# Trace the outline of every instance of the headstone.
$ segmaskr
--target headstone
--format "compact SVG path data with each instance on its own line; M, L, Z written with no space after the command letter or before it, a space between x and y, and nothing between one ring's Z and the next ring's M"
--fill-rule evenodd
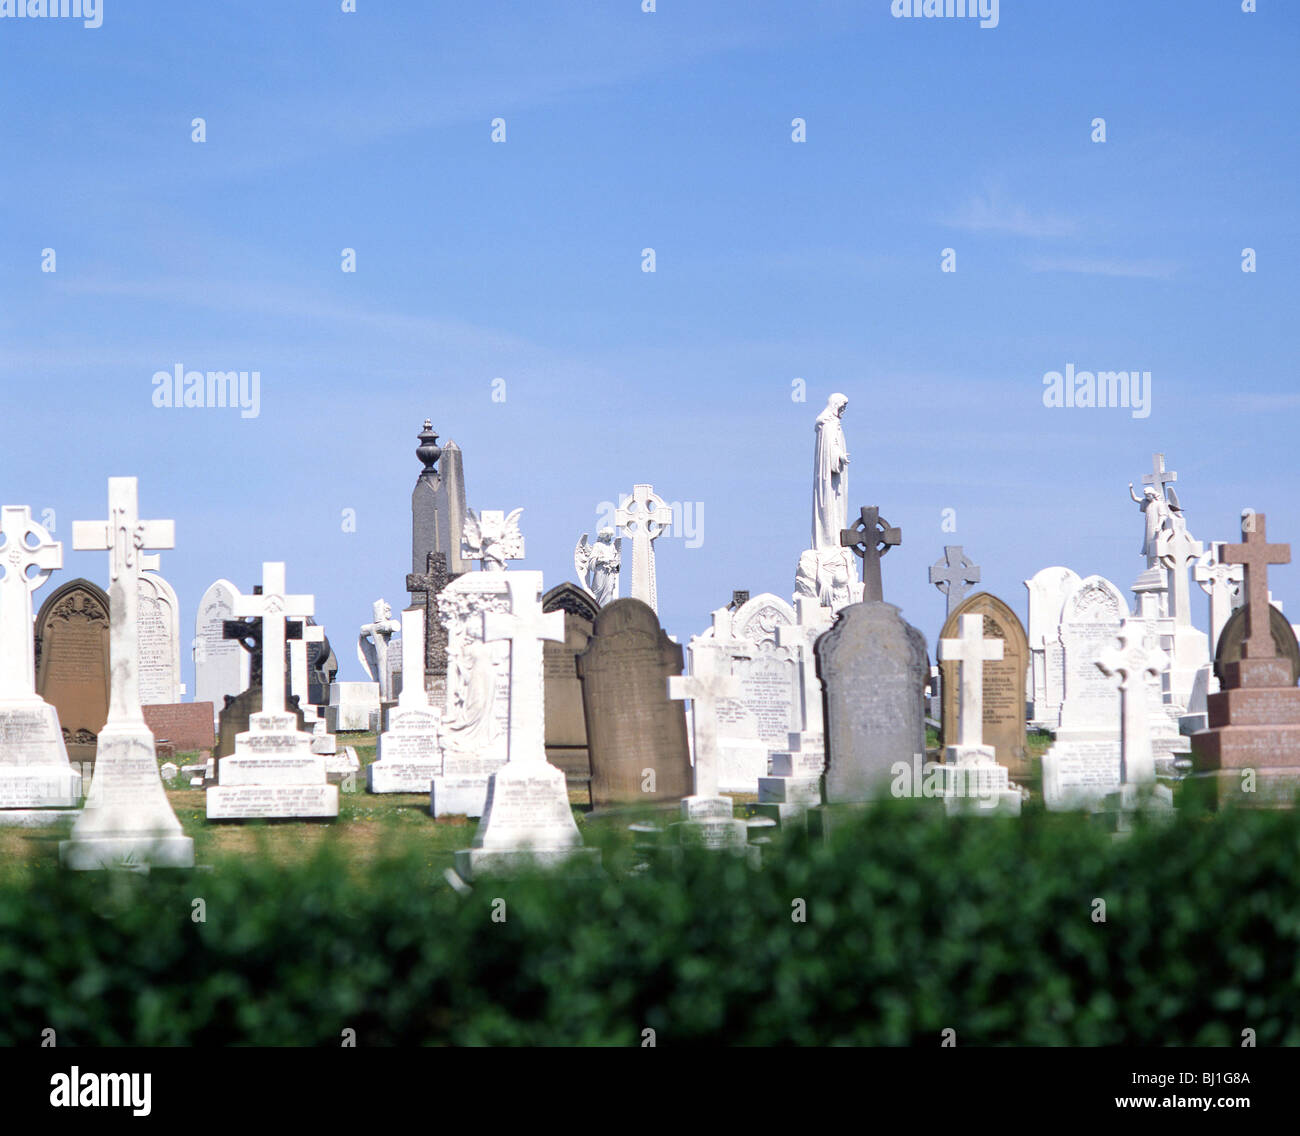
M367 787L371 793L429 793L435 776L442 774L443 764L439 741L440 712L432 706L422 683L413 682L404 686L397 705L389 712L387 727L377 740L376 760L367 767ZM403 611L401 625L404 668L414 674L422 670L425 656L423 640L424 613L419 607Z
M729 661L724 648L702 640L692 652L692 675L668 677L667 695L674 700L690 699L693 703L693 719L695 761L692 793L681 800L683 821L672 827L679 841L716 849L744 849L748 841L747 828L743 820L735 819L733 801L721 795L719 777L720 753L717 730L720 704L725 700L733 700L741 693L739 680L728 673Z
M1151 642L1144 621L1130 617L1123 620L1117 643L1102 651L1095 664L1105 676L1118 678L1121 712L1120 790L1106 798L1106 811L1116 817L1116 828L1126 832L1131 823L1127 818L1140 808L1172 809L1172 794L1168 788L1156 785L1156 765L1147 715L1150 704L1148 680L1167 672L1170 662L1165 652Z
M140 694L143 705L179 703L185 686L181 680L181 654L179 602L175 591L167 581L155 573L143 572L139 578L139 604Z
M508 761L491 775L486 805L471 848L455 853L456 871L467 881L483 875L509 875L527 862L549 866L578 859L589 867L600 857L597 849L585 849L570 807L564 774L545 760L542 640L560 641L564 634L564 620L560 612L544 613L541 607L542 573L529 570L499 574L507 590L507 609L482 615L484 643L505 642L509 650L509 684Z
M59 842L60 863L71 869L189 867L194 865L193 840L184 834L166 795L158 765L154 739L143 718L139 691L139 577L142 571L157 569L159 556L149 550L174 547L173 521L139 519L136 477L113 477L108 480L108 519L73 523L73 546L79 550L108 550L110 572L111 685L109 717L100 731L94 775L85 806L73 826L69 840Z
M1028 641L1031 654L1031 680L1029 685L1030 719L1035 726L1055 730L1059 724L1061 702L1064 694L1064 652L1059 636L1061 616L1065 599L1079 585L1080 577L1067 567L1055 566L1041 570L1024 583L1029 592L1028 611Z
M1244 576L1242 565L1223 563L1222 558L1223 542L1213 542L1210 549L1201 554L1193 570L1195 581L1208 598L1209 646L1212 654L1217 656L1219 643L1225 626L1233 611L1239 607Z
M319 716L318 704L312 701L311 660L313 646L318 646L326 641L324 629L311 618L299 623L300 637L287 640L289 675L289 687L290 703L295 697L307 722L313 725ZM319 685L315 690L320 693Z
M1048 809L1066 809L1096 805L1120 786L1120 710L1118 690L1096 666L1097 659L1112 646L1130 612L1122 594L1111 581L1095 575L1084 578L1064 602L1060 632L1064 658L1064 696L1055 743L1042 757L1043 797Z
M0 513L0 824L38 822L55 819L80 801L82 776L71 767L56 709L37 695L32 634L32 594L47 582L52 571L62 567L62 543L53 541L46 529L32 519L28 506L4 506Z
M883 597L880 564L881 557L892 548L901 544L901 529L891 526L880 517L877 506L862 507L859 517L853 526L841 532L840 541L843 546L852 550L862 561L863 590L862 597L864 602L881 601Z
M253 716L262 711L262 687L260 682L234 697L227 696L225 704L218 714L219 724L214 762L219 766L221 759L234 754L238 736L251 730ZM295 730L309 732L313 727L307 723L304 711L295 699L286 699L287 712L295 716Z
M224 705L227 695L234 697L249 686L249 657L237 642L223 638L223 627L226 621L233 619L233 601L238 589L226 579L219 579L209 586L200 601L197 613L194 646L195 686L195 702L211 702L218 712Z
M794 611L776 596L762 596L733 613L724 608L714 612L712 629L691 641L692 673L697 646L722 649L731 675L738 679L739 696L716 703L720 784L724 792L756 793L761 779L771 773L771 754L788 750L790 733L799 729L797 709L797 674L792 649L777 645L777 628L794 624Z
M825 766L824 691L816 669L815 642L831 625L833 613L808 596L796 596L797 622L776 627L777 644L790 652L795 665L796 717L798 728L790 733L787 748L771 752L771 773L759 779L757 812L780 822L802 813L807 808L821 803L821 781Z
M1221 688L1226 666L1240 662L1244 656L1243 645L1247 632L1247 621L1246 608L1242 607L1233 612L1226 622L1218 644L1218 650L1213 667ZM1270 603L1269 608L1269 624L1274 646L1274 657L1285 659L1291 667L1291 683L1300 682L1300 650L1295 633L1283 613Z
M592 775L591 800L595 808L677 801L690 794L692 776L685 716L682 705L669 699L666 680L683 672L683 648L667 637L653 611L642 601L630 598L612 601L597 613L589 646L576 659L581 684Z
M1187 529L1182 509L1171 509L1170 526L1159 535L1157 545L1159 564L1167 571L1169 583L1168 611L1172 624L1169 646L1168 669L1162 677L1167 700L1177 714L1186 709L1197 672L1210 661L1210 650L1206 634L1192 625L1189 571L1198 561L1204 551L1203 543L1193 539Z
M426 418L416 453L422 465L412 496L412 574L425 573L430 552L444 555L449 574L453 576L469 571L472 566L462 558L462 532L467 510L461 451L452 440L444 447L437 447L437 434L433 432L430 420ZM441 469L434 468L441 458Z
M983 616L983 636L1002 643L1002 653L995 659L986 659L982 665L982 744L991 748L996 762L1006 767L1012 780L1019 781L1033 773L1027 751L1024 694L1029 651L1027 637L1019 620L1007 604L989 593L981 592L967 597L948 616L941 631L940 640L956 640L961 633L961 618L970 613ZM942 735L946 744L952 745L959 716L960 663L955 658L939 663L942 686Z
M36 693L56 709L69 758L74 766L87 766L95 760L97 737L108 716L110 685L109 647L110 635L110 605L107 593L86 579L76 579L55 589L42 604L35 623Z
M424 673L426 690L437 706L445 699L447 667L447 630L439 617L438 596L450 581L446 556L441 553L429 553L425 572L408 574L406 585L414 603L424 614L423 640L425 647Z
M998 763L993 746L984 744L985 696L988 686L987 667L1004 659L1006 639L987 636L987 627L998 625L980 610L962 611L963 603L944 625L948 628L956 615L960 638L941 638L939 645L940 661L956 665L955 675L944 687L957 689L957 719L955 731L949 722L943 772L945 810L950 813L1020 815L1021 796L1011 785L1006 767ZM1023 666L1019 665L1012 684L1017 694L1023 689Z
M1244 635L1240 641L1240 657L1231 661L1224 657L1233 623L1229 620L1220 643L1220 691L1208 697L1209 728L1192 736L1194 771L1187 781L1215 807L1231 802L1244 807L1295 807L1300 789L1300 693L1292 660L1277 652L1277 614L1268 599L1268 566L1290 563L1290 545L1267 543L1265 514L1260 513L1243 516L1241 543L1224 545L1223 560L1244 565ZM1287 624L1290 645L1296 641Z
M486 803L489 777L508 759L510 656L507 642L483 640L483 616L488 613L509 611L508 572L484 571L465 574L448 585L438 596L439 615L448 633L448 674L441 733L444 772L434 780L431 795L431 811L434 816L456 815L481 816Z
M327 727L332 733L377 731L380 727L380 688L377 682L335 682L330 685L329 702L326 712Z
M587 591L575 584L565 582L548 591L542 599L543 611L563 611L565 620L565 640L560 643L544 641L544 656L546 731L547 761L564 771L569 782L588 786L591 776L582 688L577 669L577 657L588 647L600 607Z
M216 784L207 787L206 808L208 820L256 818L329 818L338 816L338 787L327 782L326 757L312 752L312 736L301 728L297 716L286 709L286 621L302 620L314 614L313 596L287 594L283 562L264 562L262 593L234 598L235 616L261 619L262 661L261 710L251 715L249 730L236 736L235 752L217 763Z
M1192 696L1191 690L1177 700L1172 690L1170 670L1168 666L1162 674L1148 675L1148 711L1144 719L1148 726L1158 775L1179 776L1178 769L1190 751L1190 744L1181 730L1181 718ZM1172 661L1175 643L1179 641L1178 626L1168 599L1170 572L1158 567L1150 567L1139 574L1132 587L1137 603L1136 619L1142 624L1145 644L1151 650L1160 649L1167 663ZM1188 627L1193 637L1200 635L1203 644L1204 636ZM1188 639L1183 637L1184 652L1188 651Z
M632 542L632 577L629 597L643 601L657 614L657 590L654 543L665 530L670 530L673 522L672 510L649 484L637 484L629 497L623 499L615 513L615 523L619 532Z
M172 743L177 753L212 751L215 744L212 707L209 703L194 702L190 703L156 704L146 705L142 709L144 719L156 742L166 740Z
M964 599L971 586L980 582L980 568L964 554L962 546L945 546L943 557L929 569L929 579L945 596L947 603L947 616L951 615Z
M854 604L842 609L834 625L816 641L817 670L826 692L826 748L825 801L829 804L863 802L888 795L892 769L900 762L910 767L924 758L925 746L923 697L929 666L923 633L903 620L898 607L878 601Z

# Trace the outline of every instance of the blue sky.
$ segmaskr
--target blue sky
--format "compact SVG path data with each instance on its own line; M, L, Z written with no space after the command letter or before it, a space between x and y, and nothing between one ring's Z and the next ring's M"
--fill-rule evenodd
M877 505L904 538L884 563L885 595L934 642L944 606L925 569L956 542L982 566L984 585L1024 614L1026 577L1052 563L1107 575L1125 591L1141 567L1142 518L1126 491L1165 450L1196 537L1233 539L1242 506L1267 512L1271 539L1299 541L1297 314L1300 5L1264 0L1248 15L1236 0L1159 4L1003 0L996 29L961 19L892 19L888 0L710 2L507 3L292 3L159 4L104 0L103 24L1 18L0 383L4 391L3 502L54 510L67 571L106 583L105 555L71 552L71 521L104 516L108 475L138 475L144 515L176 518L177 546L161 563L182 598L187 643L200 593L217 576L251 588L264 560L286 560L290 590L311 592L349 678L360 677L351 640L378 595L404 605L416 436L424 416L462 447L471 506L523 510L528 560L552 585L572 576L572 546L605 502L647 480L669 501L701 503L702 542L659 541L660 615L683 642L735 588L790 594L797 557L809 542L813 420L832 391L846 393L851 501ZM175 367L261 372L261 413L153 407L153 373ZM1151 371L1152 412L1043 406L1043 375L1066 368ZM1300 566L1274 570L1273 591L1300 619ZM1258 272L1240 271L1244 247L1257 250ZM206 119L207 142L191 142L193 117ZM340 271L343 248L356 249L357 272ZM940 272L942 249L956 250L956 273ZM806 119L807 142L790 141L794 117ZM506 119L506 142L491 142L492 118ZM1089 139L1096 116L1106 118L1106 143ZM42 249L55 249L57 272L41 272ZM656 249L656 273L640 270L645 247Z

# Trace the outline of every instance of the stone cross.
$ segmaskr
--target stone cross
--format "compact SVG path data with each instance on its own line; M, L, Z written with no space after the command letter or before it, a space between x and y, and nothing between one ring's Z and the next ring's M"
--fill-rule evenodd
M437 598L450 581L445 553L434 552L427 554L426 571L422 574L412 573L407 575L406 586L414 601L422 605L424 615L423 632L424 655L418 674L446 674L448 636L446 628L439 619ZM407 655L404 647L404 688L411 680L405 671Z
M980 568L964 554L962 546L944 546L944 556L929 569L929 579L947 598L947 614L951 614L966 596L969 586L981 582Z
M1165 470L1165 455L1161 453L1154 453L1152 460L1152 474L1142 476L1143 484L1154 487L1158 495L1162 498L1166 498L1166 487L1176 481L1178 477L1177 472Z
M1268 544L1266 538L1266 518L1264 513L1245 514L1242 519L1242 543L1224 543L1223 562L1243 565L1244 589L1247 597L1246 638L1242 646L1243 658L1261 659L1274 657L1275 649L1270 626L1270 608L1267 573L1269 564L1290 564L1290 544Z
M790 649L797 659L800 686L801 730L805 733L820 734L825 733L820 681L816 674L814 647L816 640L829 628L831 614L829 609L821 606L815 598L804 595L795 596L796 624L779 624L775 630L776 641L779 647Z
M160 557L147 551L174 548L174 522L170 520L141 520L138 515L138 479L134 477L111 477L108 482L109 516L106 521L73 521L73 547L77 550L108 550L110 566L110 649L111 673L109 722L143 721L139 692L139 630L138 626L139 580L142 571L159 569Z
M429 710L430 702L422 678L425 662L425 647L424 643L425 613L418 608L408 608L401 613L401 648L403 664L403 685L397 701L401 709Z
M238 642L242 648L249 652L249 689L261 686L263 650L262 641L262 626L260 618L222 620L222 639ZM286 627L286 640L293 641L301 638L303 623L291 620ZM254 585L252 594L259 597L262 593L262 585Z
M1234 607L1234 599L1240 595L1242 582L1244 578L1242 565L1223 563L1222 542L1214 542L1210 551L1203 552L1193 570L1195 580L1209 598L1210 648L1212 656L1217 653L1217 646L1223 629Z
M860 517L853 527L841 530L840 541L842 546L850 548L863 560L863 600L867 602L883 600L880 559L890 548L901 544L901 530L891 526L879 516L878 506L860 508Z
M960 617L960 639L944 639L939 641L939 658L943 661L956 661L962 664L960 668L958 746L963 747L978 747L982 745L983 702L983 662L1003 659L1004 645L1002 639L985 639L984 634L984 615L967 613Z
M509 723L507 764L546 765L544 725L544 696L542 682L544 640L565 642L564 611L544 612L539 598L540 572L506 573L502 578L510 595L510 612L483 612L484 642L507 640L510 644Z
M1156 779L1154 759L1147 716L1148 690L1147 675L1160 675L1170 666L1170 660L1166 653L1155 644L1146 644L1146 624L1140 618L1128 617L1122 622L1117 644L1106 648L1095 664L1106 676L1119 676L1121 703L1121 784L1152 784Z
M645 602L657 613L657 590L653 542L661 536L664 530L671 527L673 520L672 510L662 498L657 495L649 484L636 484L631 496L623 500L615 512L615 524L621 534L630 537L632 542L632 578L630 596Z
M264 562L262 592L249 596L237 594L231 607L236 616L261 618L262 664L262 714L283 714L285 710L285 666L286 620L301 620L314 615L314 597L310 595L290 595L285 593L285 566L283 562Z
M52 571L62 567L62 543L53 541L45 527L32 520L28 506L4 506L0 513L0 570L3 574L0 578L0 698L35 698L35 673L32 630L33 620L32 594L47 581ZM36 572L29 576L28 572L34 568Z
M1162 533L1158 544L1160 565L1168 571L1170 583L1170 612L1178 626L1191 626L1188 568L1195 563L1205 550L1202 542L1193 539L1183 523Z
M691 675L677 675L668 677L668 697L674 700L691 700L693 704L694 758L694 796L701 798L717 798L719 754L717 731L718 701L737 698L741 695L740 679L728 673L725 653L718 646L696 642L691 651L692 671Z
M403 624L391 618L391 606L381 598L372 604L372 622L361 626L359 630L358 653L363 664L368 665L365 649L367 636L371 638L377 680L382 701L392 701L391 674L388 664L389 644L392 636L401 630Z

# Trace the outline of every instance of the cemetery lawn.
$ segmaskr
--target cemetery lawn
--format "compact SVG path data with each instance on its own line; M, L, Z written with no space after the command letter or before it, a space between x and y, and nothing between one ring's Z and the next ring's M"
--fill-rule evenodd
M339 817L330 821L207 822L205 812L205 790L186 786L183 778L167 785L167 796L186 834L194 839L196 861L200 866L226 857L253 854L284 864L304 862L328 843L338 849L349 863L360 866L381 858L397 844L408 844L412 835L427 844L430 873L438 877L452 865L455 851L469 847L479 821L462 817L430 818L428 794L372 794L366 791L364 767L376 758L374 733L340 733L338 746L353 746L363 767L352 790L341 787ZM0 862L37 864L58 862L58 842L68 838L72 819L58 824L34 828L0 827ZM587 786L570 784L569 797L581 828L590 803ZM182 765L198 762L199 754L179 753L171 759Z

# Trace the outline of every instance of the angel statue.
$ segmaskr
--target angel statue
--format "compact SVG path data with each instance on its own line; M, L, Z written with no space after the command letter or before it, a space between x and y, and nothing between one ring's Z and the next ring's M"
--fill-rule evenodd
M524 540L518 524L523 509L519 508L507 515L503 511L487 510L477 513L472 509L467 509L462 534L462 556L467 559L480 560L483 571L505 571L507 560L519 560L524 558Z
M393 619L390 605L381 598L374 603L372 609L372 622L360 627L357 648L358 658L367 676L379 684L381 701L392 701L391 669L388 660L391 637L401 631L401 623Z
M1177 498L1173 491L1173 487L1169 486L1167 492L1172 500L1168 500L1158 492L1154 486L1146 485L1143 497L1139 498L1134 491L1134 485L1130 482L1129 487L1131 499L1140 506L1145 518L1145 533L1141 552L1147 559L1148 567L1156 567L1159 554L1158 546L1162 530L1170 526L1171 516L1171 505L1177 509Z
M618 598L622 538L615 538L613 527L603 527L598 532L597 542L593 545L588 543L588 534L584 532L574 551L575 572L585 588L595 599L600 607Z

